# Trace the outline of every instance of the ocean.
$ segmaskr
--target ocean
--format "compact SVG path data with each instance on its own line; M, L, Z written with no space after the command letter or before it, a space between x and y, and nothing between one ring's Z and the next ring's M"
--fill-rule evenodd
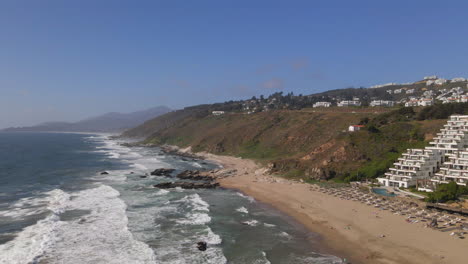
M144 178L139 177L159 168L174 168L178 172L189 169L210 170L219 166L206 161L165 154L159 148L126 147L111 139L108 135L64 133L0 133L0 263L10 264L37 263L161 263L214 264L229 263L235 264L262 263L342 263L338 257L316 253L320 239L314 234L309 232L281 213L239 192L220 188L206 190L158 189L151 186L157 183L171 181L169 177L151 176ZM199 251L195 244L200 241L208 242L207 251ZM110 174L101 175L104 170Z

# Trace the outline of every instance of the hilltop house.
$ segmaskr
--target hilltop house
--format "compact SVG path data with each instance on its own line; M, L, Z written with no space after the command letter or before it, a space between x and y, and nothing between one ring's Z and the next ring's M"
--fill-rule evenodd
M406 94L413 94L415 90L413 89L408 89L407 91L406 89Z
M394 94L400 94L402 91L402 89L395 89L394 92Z
M426 76L425 75L424 80L433 80L438 79L438 76L434 75L430 76Z
M394 102L393 101L377 100L373 100L372 102L371 100L370 106L373 107L379 106L388 107L392 107L394 106Z
M355 106L361 106L361 102L357 100L352 100L354 101L342 101L338 103L338 107L342 107Z
M458 77L459 78L454 78L450 81L453 82L464 82L468 80L466 78Z
M440 78L440 79L435 80L434 84L437 85L442 85L448 82L448 80Z
M422 106L428 106L433 105L433 99L431 98L422 98L420 99L412 99L405 103L405 107Z
M216 116L222 115L226 113L223 111L212 111L212 114Z
M313 108L322 107L330 107L331 105L331 103L329 102L315 102L317 103L313 104Z
M460 185L466 185L468 181L468 135L468 115L452 115L444 126L430 144L430 146L423 149L409 149L403 154L389 171L382 177L378 178L379 183L386 186L402 187L406 188L417 185L419 190L426 191L432 191L438 184L453 181Z

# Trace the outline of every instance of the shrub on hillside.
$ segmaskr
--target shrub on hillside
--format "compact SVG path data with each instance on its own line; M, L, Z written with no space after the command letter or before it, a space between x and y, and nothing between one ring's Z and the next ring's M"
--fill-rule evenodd
M447 119L450 115L457 114L468 114L468 103L452 103L448 104L438 104L431 106L426 107L421 110L417 115L416 118L417 120L440 119Z
M447 184L442 184L438 186L437 190L435 192L429 193L428 197L426 199L427 202L437 203L438 202L443 202L452 201L456 200L462 195L468 194L468 187L464 186L458 185L454 182L451 182Z

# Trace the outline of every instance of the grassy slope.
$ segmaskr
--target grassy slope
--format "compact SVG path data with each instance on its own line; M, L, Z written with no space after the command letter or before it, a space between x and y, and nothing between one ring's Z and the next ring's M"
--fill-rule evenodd
M330 111L315 112L311 110L293 111L276 111L259 113L250 115L240 114L229 114L221 116L190 116L165 129L160 130L147 139L147 142L162 144L171 144L183 147L192 146L194 151L208 151L213 153L238 156L255 159L269 165L274 172L293 177L318 178L332 178L344 180L380 176L406 148L423 147L442 126L445 120L434 120L397 122L381 126L377 132L372 133L366 130L353 133L346 132L349 124L356 124L363 118L377 116L372 112L340 112L330 109Z

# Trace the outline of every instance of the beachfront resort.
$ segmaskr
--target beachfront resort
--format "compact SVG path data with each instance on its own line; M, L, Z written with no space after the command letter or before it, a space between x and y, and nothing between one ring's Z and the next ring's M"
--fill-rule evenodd
M439 184L445 184L452 181L459 185L467 186L468 180L468 136L466 136L468 129L468 115L452 115L447 122L434 139L430 142L430 146L423 149L409 149L403 154L389 171L382 177L378 178L378 182L382 185L390 187L396 187L407 188L416 186L419 191L426 191L431 192L435 190Z

